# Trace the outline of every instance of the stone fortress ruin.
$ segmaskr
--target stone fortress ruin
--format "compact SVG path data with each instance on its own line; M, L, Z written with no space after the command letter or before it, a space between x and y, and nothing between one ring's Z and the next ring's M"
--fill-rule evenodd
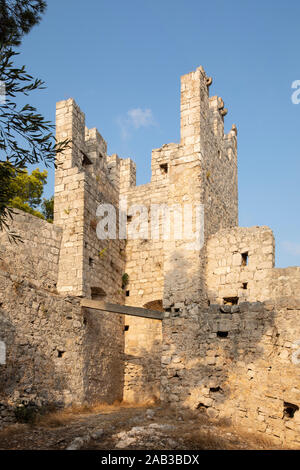
M275 242L269 227L238 227L237 131L234 125L228 134L224 134L224 117L227 111L221 98L208 96L211 80L201 67L181 78L181 142L168 144L152 152L152 175L150 183L136 187L134 161L107 154L107 144L96 129L86 129L84 115L73 99L57 102L56 121L58 140L71 139L70 147L59 156L55 177L55 212L53 225L17 210L11 228L23 238L23 244L10 244L6 233L0 233L0 338L6 349L6 358L0 366L0 422L4 425L12 420L14 406L25 400L61 404L125 401L141 403L153 398L175 407L186 407L205 412L212 419L227 419L251 432L261 432L278 441L296 446L300 445L300 389L299 372L300 326L297 316L300 312L300 267L278 269L274 267ZM97 235L97 207L102 204L112 204L119 214L121 200L126 200L128 206L151 208L155 205L177 206L183 203L201 205L204 211L204 247L190 250L190 240L160 237L99 239ZM136 221L134 212L126 220L128 227Z

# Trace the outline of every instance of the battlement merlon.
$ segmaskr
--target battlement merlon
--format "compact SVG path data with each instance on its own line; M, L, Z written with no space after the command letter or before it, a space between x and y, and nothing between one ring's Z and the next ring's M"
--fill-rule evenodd
M71 98L67 100L58 102L56 105L56 137L59 142L67 139L71 141L67 149L62 153L57 155L57 163L60 164L59 168L65 170L71 169L75 166L81 167L83 157L82 153L86 153L85 140L85 116L76 103L74 99Z
M87 151L93 163L96 163L97 159L104 160L105 162L107 151L107 143L96 128L88 129L86 126L85 131L85 140Z
M56 106L56 135L58 142L67 139L71 141L68 148L61 154L57 154L57 162L59 165L56 171L57 180L60 180L65 170L75 169L80 172L87 170L97 175L97 171L102 170L107 174L108 178L118 191L122 188L123 190L136 184L136 172L135 163L130 159L120 159L115 153L111 156L107 156L107 143L96 128L88 129L85 125L85 115L72 97L70 99L58 102Z
M234 134L224 135L224 118L228 111L225 107L223 99L218 96L209 97L209 88L212 83L212 78L207 76L202 66L199 66L196 70L181 77L181 145L188 148L188 153L199 151L204 149L201 143L205 141L205 134L212 132L218 140L228 139L229 136L234 137ZM234 125L235 133L236 138L236 128Z

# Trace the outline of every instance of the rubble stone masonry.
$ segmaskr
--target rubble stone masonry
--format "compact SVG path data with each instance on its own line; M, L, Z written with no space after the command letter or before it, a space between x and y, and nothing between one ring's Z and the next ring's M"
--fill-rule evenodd
M235 124L224 134L224 118L227 112L221 97L208 95L212 80L201 67L181 78L180 140L152 151L150 183L136 186L136 167L131 159L107 154L107 144L96 128L88 129L85 125L85 116L73 99L57 102L56 115L57 140L70 139L69 147L56 159L54 225L17 210L11 228L21 236L23 244L10 244L6 233L0 233L0 339L6 346L6 364L0 364L0 424L13 420L13 408L21 401L63 404L121 400L140 402L159 399L176 407L189 407L206 413L213 419L228 419L250 431L264 433L278 441L299 446L300 403L299 368L300 328L298 318L300 307L300 267L275 269L275 244L272 231L267 227L238 227L237 130ZM142 307L165 312L163 321L106 312L79 307L82 297L130 306ZM96 210L104 204L110 204L116 209L116 235L102 240L96 233L102 215ZM182 237L177 236L183 220L202 243L192 245L190 236L184 231ZM164 210L170 211L170 236L164 236L166 228L162 217ZM178 211L185 204L193 208L190 220L184 211L178 218ZM119 233L121 220L126 222L127 237ZM197 226L199 210L202 218L202 227ZM130 237L139 227L140 235Z

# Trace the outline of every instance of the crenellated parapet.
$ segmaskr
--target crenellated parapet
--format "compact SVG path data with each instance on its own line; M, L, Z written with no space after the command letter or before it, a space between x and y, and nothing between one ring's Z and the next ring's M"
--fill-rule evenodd
M181 77L181 107L180 142L167 144L153 150L151 165L152 174L150 183L136 187L136 168L133 160L120 158L117 154L107 155L107 144L96 128L88 129L85 125L85 116L73 99L57 103L57 139L71 139L70 147L58 159L55 190L55 223L64 228L58 286L62 292L71 292L89 296L95 283L106 292L113 293L101 270L107 268L111 273L111 278L116 282L115 272L101 260L97 259L97 251L108 250L108 241L96 239L91 227L97 224L96 214L97 206L102 203L111 203L118 211L120 197L130 206L144 206L148 212L148 221L151 221L151 207L164 204L167 208L203 205L205 222L204 233L205 240L220 229L234 227L237 223L237 134L235 126L224 136L224 117L227 113L222 98L208 95L213 79L206 74L202 66ZM190 240L174 238L170 240L151 240L151 226L147 246L150 261L153 252L161 260L150 265L144 274L138 269L144 269L143 256L135 265L131 265L131 256L137 256L147 248L135 240L128 240L127 249L128 265L121 267L129 273L130 287L127 302L141 304L162 299L167 304L187 298L197 299L205 296L204 278L205 248L189 251ZM146 295L142 286L146 281L153 284L160 299L152 298L153 291ZM186 264L190 268L179 277L173 275ZM197 230L193 216L193 230ZM111 260L114 267L120 263ZM179 249L180 257L175 256ZM174 233L176 222L172 227ZM116 240L115 244L122 243Z

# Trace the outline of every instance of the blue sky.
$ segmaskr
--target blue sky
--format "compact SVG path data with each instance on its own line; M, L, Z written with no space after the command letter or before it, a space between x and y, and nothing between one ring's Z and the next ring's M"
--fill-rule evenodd
M56 101L73 97L86 114L88 127L97 127L107 142L109 153L117 153L121 157L131 157L136 161L138 184L150 181L151 150L166 143L179 141L180 76L202 65L214 81L209 93L222 97L229 112L225 119L225 130L229 131L233 122L238 126L239 175L239 210L241 226L268 225L274 230L277 244L276 266L300 265L299 177L300 173L299 146L300 105L291 103L292 82L300 78L299 61L300 27L300 2L296 0L283 1L213 0L84 0L51 0L41 23L25 37L21 47L19 61L26 64L29 72L47 82L47 89L33 94L31 100L47 118L54 120ZM53 170L50 170L46 196L53 194Z

